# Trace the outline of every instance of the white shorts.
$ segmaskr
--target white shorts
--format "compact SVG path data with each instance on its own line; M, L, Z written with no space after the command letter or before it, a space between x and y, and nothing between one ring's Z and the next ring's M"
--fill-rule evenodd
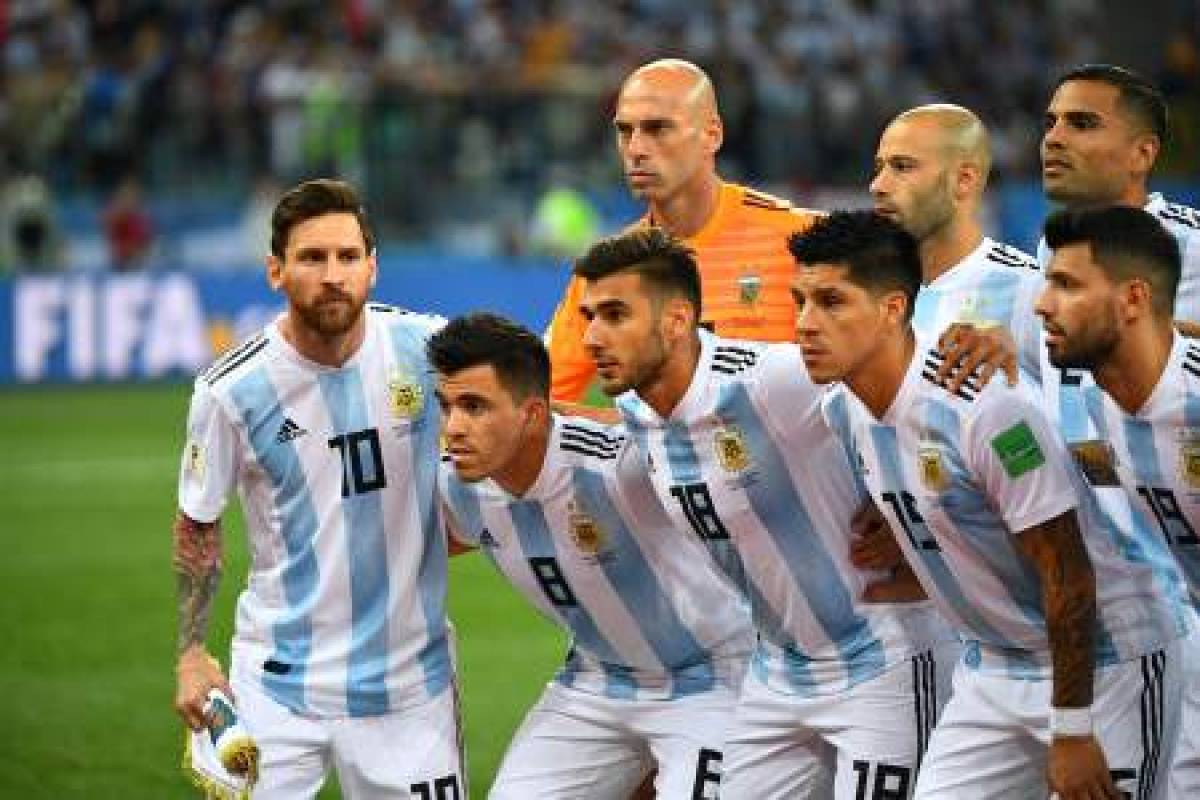
M841 693L807 697L777 693L753 675L753 669L747 675L727 748L722 793L723 800L818 800L903 800L910 797L928 737L947 696L951 673L962 648L957 643L950 643L897 663L878 676Z
M254 800L292 800L315 797L324 783L331 765L336 769L342 792L346 798L393 798L401 800L467 800L455 685L419 706L394 713L364 717L317 718L296 713L274 701L251 680L238 680L235 672L232 683L240 718L261 749L260 776L253 793Z
M488 798L497 800L627 800L652 767L658 770L655 782L656 797L666 800L715 800L718 796L725 736L736 705L736 693L727 687L669 700L638 700L606 698L552 682L525 718L508 749Z
M1184 697L1180 733L1176 748L1176 757L1171 769L1169 783L1171 800L1184 800L1200 798L1200 624L1194 614L1192 632L1183 643L1185 668L1183 693Z
M1047 796L1046 772L1052 686L1051 680L1022 680L971 669L960 663L955 672L953 693L934 732L914 796L920 800L1044 800ZM1097 738L1103 750L1118 791L1138 800L1166 798L1168 767L1172 762L1179 726L1183 668L1181 642L1176 640L1164 649L1121 664L1097 669L1094 677L1093 720Z

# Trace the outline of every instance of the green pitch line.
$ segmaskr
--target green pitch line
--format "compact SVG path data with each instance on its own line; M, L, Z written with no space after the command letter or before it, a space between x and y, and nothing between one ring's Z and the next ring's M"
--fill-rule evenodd
M178 769L182 730L171 708L174 686L174 583L169 564L177 462L188 398L187 386L0 390L0 593L0 679L5 711L0 717L0 798L194 798ZM557 633L531 610L479 555L454 558L451 567L451 610L457 633L472 796L484 796L513 729L562 659L564 645ZM247 571L241 515L227 514L226 568L210 638L213 650L226 665L234 599ZM321 797L339 797L332 786Z

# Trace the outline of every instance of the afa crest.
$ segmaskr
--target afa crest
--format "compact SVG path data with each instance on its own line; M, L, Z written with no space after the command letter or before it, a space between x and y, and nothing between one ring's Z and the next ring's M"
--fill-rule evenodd
M733 426L727 426L720 429L715 433L713 443L718 462L726 472L740 473L748 469L751 464L751 455L743 433L737 428Z
M738 277L737 281L739 293L739 300L742 305L752 306L757 302L761 294L762 282L761 276L748 270Z
M568 516L567 520L569 533L577 548L584 556L594 558L599 556L604 548L607 538L603 530L596 520L584 511L577 502L571 502L568 509Z
M425 392L420 383L401 371L396 371L391 374L387 385L390 409L394 416L410 420L420 415L424 409L425 401Z
M918 469L921 483L928 491L939 492L943 491L949 486L949 476L942 451L936 445L920 445L918 449Z
M1200 489L1200 430L1192 429L1185 429L1180 433L1179 456L1179 470L1181 480L1192 489Z

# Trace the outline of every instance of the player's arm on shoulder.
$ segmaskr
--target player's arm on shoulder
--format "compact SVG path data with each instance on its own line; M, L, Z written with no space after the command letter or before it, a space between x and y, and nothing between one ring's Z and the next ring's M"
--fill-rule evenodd
M555 311L543 337L551 359L551 397L556 400L579 403L595 375L595 366L583 343L587 322L579 310L584 284L582 279L572 275L563 297Z
M997 371L1003 371L1010 385L1016 385L1018 378L1018 348L1012 333L1001 325L982 326L960 322L951 324L939 337L938 349L945 358L937 373L938 379L945 382L950 392L957 392L965 381L977 372L979 386L985 385Z
M216 595L222 570L222 531L219 519L208 522L197 521L181 510L177 513L174 525L173 568L176 576L178 629L177 644L177 678L176 709L190 727L198 730L205 722L203 708L208 691L215 687L232 694L218 663L208 652L205 645L213 602Z

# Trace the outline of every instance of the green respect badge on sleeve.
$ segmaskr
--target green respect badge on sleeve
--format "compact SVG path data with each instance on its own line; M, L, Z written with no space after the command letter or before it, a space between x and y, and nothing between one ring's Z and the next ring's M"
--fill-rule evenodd
M992 448L1000 459L1009 477L1015 479L1045 463L1045 458L1036 438L1026 422L1022 421L997 435L991 442Z

